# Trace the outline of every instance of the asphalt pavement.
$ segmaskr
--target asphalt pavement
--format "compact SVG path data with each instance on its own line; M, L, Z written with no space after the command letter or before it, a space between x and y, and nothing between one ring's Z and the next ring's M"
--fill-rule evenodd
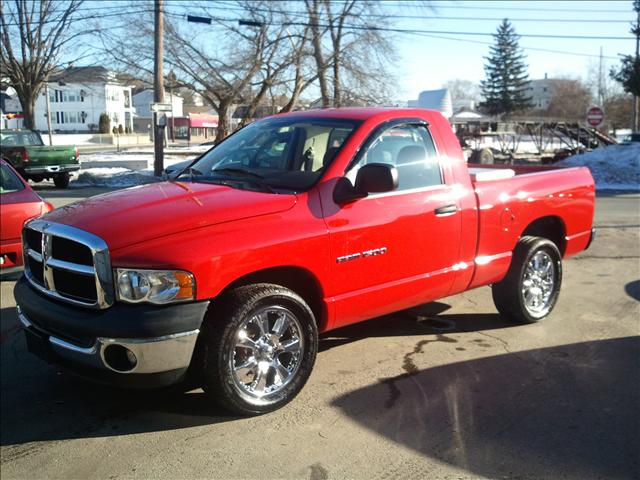
M95 385L58 370L29 354L17 325L11 280L1 283L0 465L3 479L31 478L274 478L453 479L490 478L513 479L640 479L640 194L608 194L597 198L596 224L599 234L590 249L565 262L562 293L554 314L537 325L513 326L497 315L486 287L323 335L314 372L300 396L280 411L254 418L235 418L209 402L200 390L184 393L162 391L132 392ZM57 206L105 191L101 189L59 190L39 185L39 193Z

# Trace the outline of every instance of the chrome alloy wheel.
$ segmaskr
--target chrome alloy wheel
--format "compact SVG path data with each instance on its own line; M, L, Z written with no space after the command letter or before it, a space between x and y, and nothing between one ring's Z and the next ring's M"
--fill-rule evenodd
M304 351L304 343L301 323L291 311L279 306L270 306L261 309L242 323L235 333L235 339L231 346L230 365L236 387L242 392L254 398L261 398L279 392L294 378L300 366Z
M526 266L521 291L525 307L531 314L536 316L543 315L550 308L551 300L555 285L556 279L556 270L553 260L549 254L543 251L538 251L531 257Z

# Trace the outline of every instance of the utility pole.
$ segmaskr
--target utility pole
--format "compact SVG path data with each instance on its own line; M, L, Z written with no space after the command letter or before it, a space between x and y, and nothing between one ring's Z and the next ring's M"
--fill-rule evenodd
M45 81L45 86L46 108L47 113L46 111L47 122L49 141L50 146L52 146L52 135L51 120L50 103L48 83L48 76Z
M163 16L164 0L154 0L155 14L154 51L154 103L164 103L163 59L163 43L164 27ZM161 176L164 166L164 160L163 156L164 142L163 128L159 124L159 116L158 112L153 112L154 144L154 176Z
M635 58L636 66L640 61L640 1L636 0L634 4L635 9L637 13L637 19L635 27L633 31L636 36L636 45ZM638 119L639 111L639 99L637 95L634 95L633 116L633 132L639 132L639 117Z
M603 107L604 100L603 89L603 50L601 45L600 50L599 62L598 85L598 106Z

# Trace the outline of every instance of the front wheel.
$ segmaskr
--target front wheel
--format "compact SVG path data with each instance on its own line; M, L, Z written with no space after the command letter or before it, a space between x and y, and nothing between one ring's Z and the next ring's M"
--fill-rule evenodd
M63 174L58 174L54 176L53 180L56 187L59 188L66 188L69 186L70 178L70 174L68 173L61 173Z
M499 312L504 316L518 323L535 323L549 315L555 306L559 295L562 279L562 265L560 252L555 244L549 240L540 237L526 236L520 239L514 251L510 268L505 278L492 286L492 292L494 303Z
M318 334L313 312L302 298L295 293L283 287L269 284L258 284L238 288L227 294L207 317L204 322L201 342L202 354L202 373L205 391L225 408L243 415L257 415L278 409L293 399L302 389L310 374L315 361L318 343Z

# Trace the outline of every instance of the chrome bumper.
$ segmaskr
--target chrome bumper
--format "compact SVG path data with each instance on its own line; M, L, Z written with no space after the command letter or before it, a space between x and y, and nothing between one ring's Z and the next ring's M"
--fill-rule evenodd
M80 164L68 164L64 165L49 166L37 167L25 167L24 169L25 173L30 174L54 174L59 173L70 172L80 170Z
M98 337L92 347L85 347L79 346L54 336L40 329L30 321L21 309L17 307L18 317L24 329L32 329L39 333L47 336L50 346L54 353L67 360L103 370L111 371L123 374L147 374L165 372L181 369L186 369L190 364L199 331L195 330L160 337L139 339L109 338ZM117 350L121 347L134 354L135 364L124 368L113 365L107 358L109 350L115 346Z

